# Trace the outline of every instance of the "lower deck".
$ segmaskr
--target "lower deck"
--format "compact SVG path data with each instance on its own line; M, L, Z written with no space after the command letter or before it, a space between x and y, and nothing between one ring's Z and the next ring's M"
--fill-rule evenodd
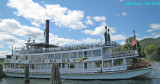
M62 74L60 75L61 79L127 79L135 77L142 75L143 75L152 71L152 69L150 68L144 68L146 69L132 70L122 71L114 72L110 72L104 73L106 72L100 73L76 73L72 74L74 73L70 74L72 73L68 74ZM50 74L44 73L43 74L41 73L42 74L38 73L40 74L36 73L30 73L30 78L50 78ZM24 73L7 72L6 72L5 73L6 76L15 77L24 77Z

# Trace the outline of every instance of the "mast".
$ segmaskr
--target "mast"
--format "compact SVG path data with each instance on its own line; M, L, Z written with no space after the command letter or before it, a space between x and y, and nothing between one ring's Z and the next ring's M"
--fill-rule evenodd
M134 34L134 37L136 41L136 48L138 52L137 42L135 32L135 30L133 30Z

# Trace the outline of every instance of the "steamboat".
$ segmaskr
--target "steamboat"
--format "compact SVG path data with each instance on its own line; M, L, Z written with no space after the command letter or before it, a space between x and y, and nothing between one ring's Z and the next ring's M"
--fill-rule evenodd
M134 58L138 57L138 53L137 50L118 51L117 48L117 43L113 41L110 41L110 36L109 31L106 26L106 32L104 33L105 41L105 42L94 43L90 44L86 44L67 46L59 46L51 44L49 44L49 20L46 20L45 37L45 42L43 43L35 43L34 39L32 43L29 38L29 40L25 44L26 46L22 48L17 48L12 51L12 55L6 55L6 58L4 62L4 66L3 69L6 76L13 77L24 77L24 68L25 64L29 64L29 70L30 78L50 78L51 71L51 67L52 63L56 63L59 65L60 77L63 79L127 79L135 77L151 72L152 68L147 68L132 70L128 70L128 66L130 66Z

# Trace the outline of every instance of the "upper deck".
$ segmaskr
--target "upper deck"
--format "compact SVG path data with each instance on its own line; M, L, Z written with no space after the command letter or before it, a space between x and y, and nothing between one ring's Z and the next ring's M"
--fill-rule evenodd
M87 44L83 44L68 46L63 46L52 48L44 48L42 47L38 49L36 49L33 47L27 50L28 49L22 48L18 48L20 49L16 48L14 51L15 56L17 53L17 55L20 54L28 54L41 53L54 52L65 51L78 50L87 49L91 49L101 47L116 47L117 45L117 43L113 41L108 41L104 43L102 42Z

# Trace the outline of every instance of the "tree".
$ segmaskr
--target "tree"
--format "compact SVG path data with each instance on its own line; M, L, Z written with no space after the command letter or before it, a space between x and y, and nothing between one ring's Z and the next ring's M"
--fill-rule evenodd
M134 37L129 37L131 38L126 39L126 43L123 45L123 49L124 51L127 50L132 50L133 47L131 43L133 38Z
M159 62L160 61L159 48L158 48L153 44L149 44L151 45L146 46L144 50L144 52L146 55L148 61L155 62Z
M137 44L133 46L132 43L133 37L129 37L131 38L126 39L126 43L123 45L123 49L124 51L127 50L136 50L138 48L139 57L143 57L141 53L140 54L141 50L141 47L137 39Z

